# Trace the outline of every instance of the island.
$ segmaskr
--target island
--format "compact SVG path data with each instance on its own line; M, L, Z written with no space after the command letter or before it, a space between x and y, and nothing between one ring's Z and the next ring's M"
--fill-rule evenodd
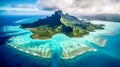
M61 59L70 59L82 54L83 54L90 51L95 51L98 49L90 45L92 44L92 43L96 45L96 46L103 47L105 44L107 40L98 35L100 35L100 31L103 32L107 30L107 29L105 28L109 26L99 23L101 24L97 24L93 23L93 21L90 22L85 20L81 20L76 17L66 13L65 15L61 10L57 10L59 11L55 11L55 13L50 16L45 18L46 19L38 19L36 22L36 20L32 23L22 23L19 27L15 28L15 29L19 28L21 32L29 32L23 35L15 36L9 39L9 44L15 48L28 54L29 54L40 57L45 58L52 58L52 60Z
M79 20L77 17L69 15L68 13L64 14L62 14L64 13L60 10L57 11L56 10L54 14L51 15L53 16L47 17L44 19L37 19L39 20L32 23L21 24L20 28L26 29L32 31L33 33L33 35L31 37L34 39L48 39L52 38L53 35L60 33L62 33L70 37L83 37L84 35L88 35L90 31L91 32L94 32L94 30L99 29L104 29L104 26L106 25L101 24L97 25L99 24L93 24L90 22L83 20Z

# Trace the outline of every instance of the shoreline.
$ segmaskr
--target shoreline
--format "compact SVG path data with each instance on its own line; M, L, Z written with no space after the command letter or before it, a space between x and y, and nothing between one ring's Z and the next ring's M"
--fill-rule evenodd
M114 23L109 22L109 23L102 22L98 21L100 22L95 21L95 23L100 23L100 24L104 23L108 26L105 27L105 30L100 30L102 31L98 30L100 31L90 32L90 34L88 35L83 36L85 37L77 38L78 37L73 38L67 37L66 39L66 36L62 35L64 36L62 36L58 34L53 37L50 39L49 38L49 42L45 41L43 44L40 42L44 42L41 40L33 39L30 37L30 33L28 37L27 33L25 36L20 36L12 38L13 44L11 46L16 48L17 50L19 47L20 43L18 46L13 45L20 41L21 43L21 45L24 45L20 47L24 47L25 47L26 43L28 43L27 47L28 46L29 47L29 42L30 44L30 45L34 45L35 46L31 47L30 48L34 49L32 48L35 47L37 47L33 50L39 51L37 50L44 52L46 52L43 50L46 50L52 47L49 46L52 44L56 45L54 44L59 44L61 46L62 50L66 50L65 48L67 48L67 52L68 54L69 52L68 50L73 51L76 49L78 49L78 46L82 48L85 47L86 47L90 46L85 43L84 45L83 42L88 41L92 42L93 44L95 41L96 40L98 41L95 42L97 42L97 44L95 43L97 46L104 47L106 42L107 42L107 40L103 38L102 41L100 40L99 37L101 37L100 35L103 35L107 30L108 32L107 31L108 35L110 31L111 33L112 29L114 31L114 28L113 29L109 28L110 27L109 25L113 25L114 26L117 27L116 25L119 25L117 24L114 25L113 24ZM94 49L86 50L84 52L84 50L75 54L74 56L74 54L70 56L66 56L65 58L63 56L63 59L67 59L71 59L77 56L81 55L90 51L95 51L98 49L92 48ZM24 48L18 50L21 50L23 52L36 56L40 57L45 58L45 56L41 57L43 56L38 56L39 54L32 52L30 52L31 50L30 51L27 49L26 48L24 52L23 49ZM69 41L70 38L70 40L73 39L78 40L76 42L73 40L74 41ZM39 50L39 48L36 48L40 46L42 45L42 48L44 48ZM71 49L70 46L72 43L73 47ZM51 54L50 55L48 58L50 58ZM95 38L97 38L99 39L98 40L96 39ZM28 42L26 42L24 43L24 41L26 41ZM22 41L20 40L25 40L23 41ZM33 43L30 42L33 41ZM100 36L98 37L96 36ZM63 41L63 45L62 43ZM46 45L47 43L47 47ZM67 42L68 41L70 42ZM102 42L99 42L100 41ZM35 42L37 43L34 43ZM79 44L81 45L78 45Z
M19 50L27 54L32 55L38 57L40 57L46 59L50 59L51 57L52 56L47 57L43 56L40 56L39 54L32 52L31 54L31 52L26 50L26 51L20 48L17 48L16 46L9 44L8 45L10 46L17 49L18 50ZM72 59L76 57L84 54L85 53L93 51L97 51L97 49L92 48L86 51L84 51L77 53L77 54L70 57L62 57L61 60L64 59L62 60ZM52 54L51 53L51 55L52 55Z

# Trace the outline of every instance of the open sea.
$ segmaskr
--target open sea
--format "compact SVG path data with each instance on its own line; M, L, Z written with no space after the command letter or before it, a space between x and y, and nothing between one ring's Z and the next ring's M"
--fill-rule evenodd
M4 16L0 15L0 67L120 67L120 30L118 30L118 33L110 36L102 36L106 39L107 39L106 45L104 47L92 46L98 49L96 52L92 51L91 52L87 52L72 59L64 60L54 61L54 57L50 58L51 59L46 59L38 57L36 57L20 51L14 48L7 44L9 38L16 36L23 35L26 33L22 33L14 34L12 33L16 33L19 31L15 31L13 27L13 29L11 32L8 28L8 31L6 31L5 26L16 26L20 25L23 20L26 22L30 23L34 20L37 20L39 18L44 18L47 16L14 16L16 15L12 16ZM94 45L93 43L89 43L89 44ZM28 22L28 19L32 19L30 20Z

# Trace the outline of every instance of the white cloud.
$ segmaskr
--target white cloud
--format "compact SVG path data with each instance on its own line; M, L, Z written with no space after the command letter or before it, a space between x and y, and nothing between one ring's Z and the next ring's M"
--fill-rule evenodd
M120 0L38 0L37 3L37 7L38 5L39 9L43 9L47 8L57 10L59 9L65 12L77 15L84 14L99 14L103 13L114 14L120 14Z
M29 14L27 13L32 14L50 14L54 12L54 11L59 9L66 13L77 15L92 14L99 14L103 13L114 14L120 14L120 0L37 0L36 4L13 4L15 5L11 4L7 4L9 5L6 7L0 7L0 10L7 11L5 12L12 13L12 12L15 13L13 12L24 13L22 12Z
M0 7L0 10L5 11L1 13L6 14L11 14L18 15L16 14L21 15L43 15L52 13L47 11L41 10L35 5L37 4L19 4L11 5L13 4L8 4L7 7Z
M8 4L7 8L8 7L19 8L34 8L38 7L34 4Z

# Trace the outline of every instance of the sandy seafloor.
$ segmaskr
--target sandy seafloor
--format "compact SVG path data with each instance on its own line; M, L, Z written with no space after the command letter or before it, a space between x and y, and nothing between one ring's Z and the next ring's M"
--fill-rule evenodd
M15 48L7 44L3 43L3 41L7 41L5 42L9 43L11 39L18 40L15 43L21 44L25 44L23 43L25 42L29 43L26 45L30 45L29 42L34 41L33 42L37 40L33 40L29 37L32 33L29 31L21 29L19 29L18 25L13 25L15 26L9 25L1 26L0 38L1 38L0 44L5 44L0 46L0 67L34 67L120 67L120 23L118 22L99 21L90 21L93 23L104 23L106 26L105 30L101 31L102 30L96 30L96 32L91 32L89 36L85 36L82 40L85 40L85 43L90 46L96 49L98 51L92 51L86 52L81 55L79 55L71 59L61 60L59 57L59 50L61 49L56 49L54 50L58 50L58 54L55 54L58 56L53 56L52 58L48 59L43 58L34 56L26 53ZM58 34L54 36L53 35L53 40L57 40L58 41L55 41L60 43L61 41L69 39L70 38L62 34ZM100 38L98 37L104 38L106 41L105 45L102 47L101 47L95 43L92 43L98 40L95 38ZM27 18L26 20L22 20L20 21L14 22L14 24L21 23L25 23L27 21L28 23ZM81 43L81 38L71 38L74 39L80 39L80 43ZM21 41L19 43L19 39L24 41L21 42ZM15 39L13 39L17 37L19 38ZM37 43L40 41L38 40L36 41L38 41ZM35 19L34 19L32 20L37 20ZM91 37L92 35L92 39ZM53 43L55 44L57 43ZM63 38L60 38L61 37ZM26 39L24 40L23 39Z

